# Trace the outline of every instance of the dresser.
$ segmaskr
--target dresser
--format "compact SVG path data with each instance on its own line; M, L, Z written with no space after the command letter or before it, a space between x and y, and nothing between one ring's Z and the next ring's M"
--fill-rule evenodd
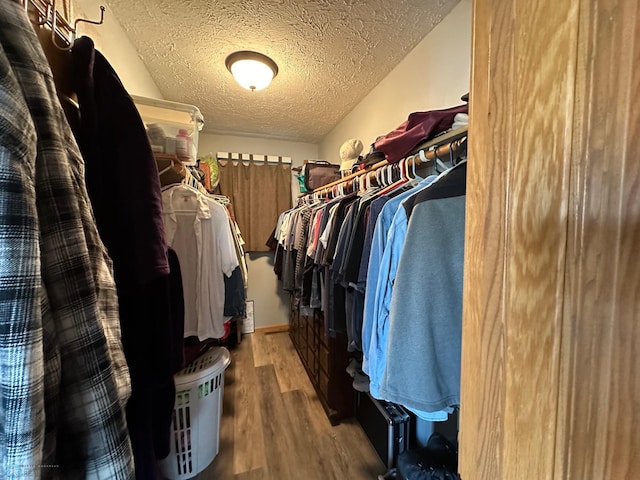
M353 379L345 372L348 362L347 341L345 336L339 335L335 338L325 336L323 313L317 309L313 315L300 315L299 310L291 306L290 311L289 328L290 336L332 426L338 424L341 419L353 416L354 410L354 391L352 385Z

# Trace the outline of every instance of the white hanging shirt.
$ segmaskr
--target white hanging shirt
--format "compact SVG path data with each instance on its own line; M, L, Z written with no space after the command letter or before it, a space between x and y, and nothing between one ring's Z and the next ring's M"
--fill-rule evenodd
M166 241L177 253L181 266L185 309L185 322L184 337L197 336L201 341L210 338L220 338L224 336L224 312L225 292L224 275L230 277L234 269L239 265L225 208L202 194L184 185L179 185L162 192Z

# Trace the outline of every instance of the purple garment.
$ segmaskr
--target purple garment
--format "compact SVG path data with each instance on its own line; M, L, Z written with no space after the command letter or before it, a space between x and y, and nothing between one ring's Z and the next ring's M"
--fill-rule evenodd
M93 41L87 37L82 37L74 42L73 50L74 86L77 94L80 110L79 124L74 132L86 164L86 181L99 232L114 263L116 282L119 286L131 283L143 285L158 277L169 274L162 211L161 190L157 167L146 133L145 128L135 105L114 71L107 61L94 47Z
M79 116L74 133L84 159L87 188L100 235L112 260L118 295L123 347L131 375L132 393L127 408L127 422L135 461L136 479L141 480L157 480L161 478L156 466L156 459L167 455L169 451L169 434L175 394L173 374L182 362L182 339L184 327L184 307L181 292L172 287L181 282L179 267L173 258L170 272L164 228L161 191L157 167L142 121L135 105L106 59L95 49L92 39L83 37L75 41L72 51L74 88L78 97Z
M404 122L395 129L377 140L374 145L376 150L384 152L387 160L390 163L398 162L413 150L417 146L421 143L450 128L453 124L455 115L459 113L468 113L468 105L466 104L447 109L422 112L415 112L410 114L408 120Z

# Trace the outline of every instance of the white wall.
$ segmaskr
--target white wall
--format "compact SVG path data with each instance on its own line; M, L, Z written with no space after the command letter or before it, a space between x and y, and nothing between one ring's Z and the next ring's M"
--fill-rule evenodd
M94 41L96 49L100 51L111 65L119 77L129 94L133 94L153 98L163 98L159 89L120 24L107 6L105 13L103 25L95 25L84 23L78 23L78 36L87 35ZM98 20L100 16L100 5L104 5L104 2L97 0L72 0L74 18L86 18L92 20Z
M249 282L247 296L247 300L254 300L254 320L257 328L288 323L289 296L282 290L281 285L273 271L273 255L269 253L256 253L246 255L249 273ZM284 156L291 157L293 166L300 166L305 159L313 159L318 158L318 145L309 143L291 142L266 138L209 134L201 132L198 144L199 156L203 156L209 153L226 152L261 154ZM298 192L296 183L292 174L292 192L294 199Z
M339 148L345 140L352 138L360 139L365 146L364 153L368 152L376 137L390 132L407 119L409 113L450 107L461 104L460 97L469 91L471 51L471 20L472 0L462 0L398 65L394 70L363 99L322 141L319 147L320 157L334 163L340 163Z

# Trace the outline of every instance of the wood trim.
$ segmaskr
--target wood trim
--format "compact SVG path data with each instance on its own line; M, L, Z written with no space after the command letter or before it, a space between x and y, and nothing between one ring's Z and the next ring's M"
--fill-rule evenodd
M566 273L564 348L567 360L562 379L563 393L560 406L566 414L558 428L557 478L586 479L638 478L640 474L640 410L640 378L637 373L640 344L640 273L637 256L640 243L640 115L640 10L637 0L582 0L581 4L577 59L576 106L574 113L572 172L570 185L572 214L568 219L570 236L567 255L570 260Z
M637 359L640 353L640 272L636 255L640 239L640 67L640 9L637 0L569 0L560 3L549 0L476 0L474 6L473 47L465 253L460 460L460 475L468 480L530 478L585 480L595 478L636 478L640 469L640 378L637 374Z
M491 302L484 301L491 292L500 289L505 270L504 257L500 254L505 248L506 235L503 218L507 202L504 186L498 179L500 168L481 168L499 153L491 150L495 124L505 122L490 95L492 76L505 82L511 75L511 57L501 47L500 39L489 36L493 22L508 22L512 15L510 2L505 2L504 10L498 7L499 0L473 2L472 66L483 66L472 69L471 78L469 139L468 148L467 207L465 232L465 247L462 356L461 363L461 400L459 445L460 471L464 479L501 479L502 449L502 429L504 406L504 311L503 300L498 297ZM510 156L511 142L504 142L504 154ZM494 15L501 12L503 16L495 20ZM484 169L485 175L475 173Z
M265 334L277 333L286 332L289 330L289 324L281 324L277 325L273 325L262 327L257 327L255 328L255 332L259 332Z

